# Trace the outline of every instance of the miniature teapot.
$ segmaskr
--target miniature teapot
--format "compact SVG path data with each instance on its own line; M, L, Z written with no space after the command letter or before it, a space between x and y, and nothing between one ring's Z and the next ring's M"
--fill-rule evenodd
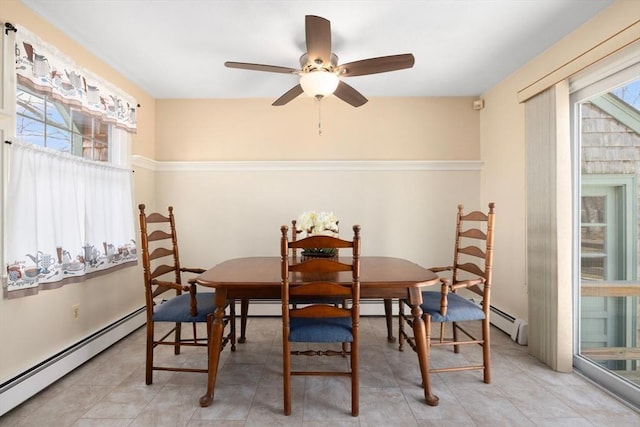
M40 255L43 254L41 251L39 251L35 254L37 255L26 254L25 256L29 257L33 262L34 264L38 265L40 261Z
M65 69L65 74L66 72L67 77L71 83L76 89L80 89L82 88L82 84L81 75L73 71L70 72Z

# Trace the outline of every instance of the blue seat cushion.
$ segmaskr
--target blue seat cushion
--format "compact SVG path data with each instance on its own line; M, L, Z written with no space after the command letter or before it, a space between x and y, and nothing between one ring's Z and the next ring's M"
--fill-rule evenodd
M153 315L153 321L160 322L205 322L208 314L214 312L216 307L214 302L215 294L210 292L196 293L197 309L197 316L190 316L191 300L189 293L184 293L169 300L161 304L155 306L155 311Z
M482 308L465 298L453 293L447 294L448 306L446 316L442 316L440 312L441 296L441 292L428 291L422 292L423 304L420 306L425 314L430 314L433 322L451 322L475 320L481 320L486 318Z
M290 317L290 324L289 341L294 342L353 342L352 327L351 317L325 318L310 318Z

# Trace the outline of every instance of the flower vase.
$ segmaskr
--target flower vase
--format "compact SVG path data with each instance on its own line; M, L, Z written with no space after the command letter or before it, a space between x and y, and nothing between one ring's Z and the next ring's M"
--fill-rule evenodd
M306 258L331 258L337 256L338 252L337 248L308 248L302 251L302 256ZM324 230L321 234L334 235L335 233L330 230ZM314 233L313 230L307 231L307 236L317 235L320 233ZM331 232L331 234L328 233Z

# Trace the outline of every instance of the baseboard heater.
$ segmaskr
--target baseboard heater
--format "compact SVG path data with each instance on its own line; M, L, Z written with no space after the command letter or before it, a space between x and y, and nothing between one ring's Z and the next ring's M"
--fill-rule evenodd
M528 325L526 321L516 318L509 314L493 306L490 306L490 323L510 336L513 341L524 346L528 344ZM480 306L480 301L471 297L470 301L479 306Z
M528 323L525 321L514 317L493 306L490 307L491 312L490 319L491 324L508 334L516 343L523 346L528 344Z
M142 326L146 321L145 307L143 307L102 329L13 378L0 385L0 416L19 405L59 379Z

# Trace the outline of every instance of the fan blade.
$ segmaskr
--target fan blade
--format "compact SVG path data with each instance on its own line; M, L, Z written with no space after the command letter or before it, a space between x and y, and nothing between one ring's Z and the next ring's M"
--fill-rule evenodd
M286 104L304 92L300 84L298 84L292 88L284 94L274 102L273 101L272 106L281 106Z
M352 87L342 81L340 81L334 95L340 99L355 107L361 106L368 101L365 97Z
M321 60L323 64L329 65L331 62L331 30L329 21L321 17L310 15L306 15L305 21L307 53L309 60L317 64L317 60Z
M349 63L340 65L338 68L338 76L350 77L387 72L409 68L413 67L415 60L413 54L401 54L382 57L379 57L356 61Z
M299 70L293 68L276 66L259 64L247 63L235 62L225 61L225 66L229 68L246 69L244 70L262 71L279 73L294 74L298 74Z

